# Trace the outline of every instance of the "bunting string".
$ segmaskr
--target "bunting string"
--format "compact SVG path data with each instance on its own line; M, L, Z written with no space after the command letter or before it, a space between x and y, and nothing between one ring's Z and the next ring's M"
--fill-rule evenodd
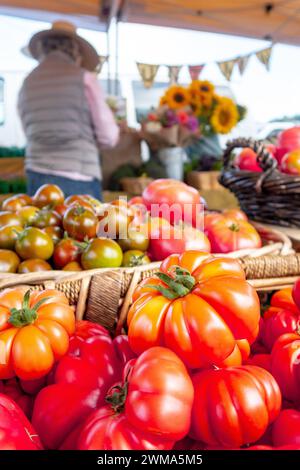
M233 58L228 60L216 62L221 72L228 82L230 81L236 65L237 65L241 77L244 74L250 59L253 55L264 65L267 71L270 71L271 57L274 44L273 44L264 49ZM170 84L176 84L179 80L180 73L184 65L175 65L147 64L137 62L137 66L145 87L150 88L153 84L158 71L163 66L167 67ZM204 68L209 63L205 63L197 65L187 65L191 80L198 80Z

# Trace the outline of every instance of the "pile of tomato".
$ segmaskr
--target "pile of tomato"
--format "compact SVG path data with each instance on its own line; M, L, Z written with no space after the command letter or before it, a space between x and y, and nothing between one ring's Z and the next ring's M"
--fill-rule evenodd
M0 213L0 273L27 273L37 271L57 270L76 271L112 267L134 267L154 261L160 261L171 254L193 249L210 252L226 253L246 248L259 248L261 244L260 236L252 225L248 222L245 214L238 210L226 211L222 214L204 212L205 204L196 190L182 182L167 179L153 181L145 190L142 196L128 200L120 198L105 204L87 195L75 195L65 198L60 188L54 185L42 185L32 198L25 194L20 194L9 197L3 201Z
M174 254L165 259L156 275L141 282L135 289L126 324L120 334L111 335L102 326L86 321L75 322L74 307L69 305L63 293L50 289L40 292L27 292L22 288L6 289L0 293L0 449L122 450L219 449L300 449L300 443L300 309L300 279L292 289L277 291L262 309L256 290L247 282L239 261L224 257L216 257L204 252L190 250L178 255Z

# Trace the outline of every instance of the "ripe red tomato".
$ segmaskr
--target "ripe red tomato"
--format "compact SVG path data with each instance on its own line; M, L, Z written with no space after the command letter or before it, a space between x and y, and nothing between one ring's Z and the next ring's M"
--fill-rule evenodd
M262 172L262 170L257 161L257 154L250 148L245 148L236 156L235 161L235 166L241 170L244 170L252 172Z
M182 220L187 223L191 223L195 226L199 227L198 222L198 218L203 211L205 202L200 196L197 190L180 181L171 179L157 179L150 183L143 192L143 201L152 217L162 217L167 219L171 224L180 222ZM173 210L169 211L171 207Z
M276 158L280 161L285 154L296 149L300 149L300 126L296 126L291 128L290 128L283 131L278 135L277 145Z
M63 231L61 227L55 226L49 226L42 229L42 231L48 235L49 235L55 246L63 237Z
M157 230L152 232L149 247L149 255L153 261L160 261L175 253L180 254L184 253L185 251L194 250L210 253L211 249L210 243L206 235L202 232L188 225L175 227L169 225L167 226L162 226Z
M78 450L101 450L172 449L174 442L184 437L189 429L191 417L191 410L194 396L192 382L184 365L178 357L171 351L165 348L156 347L145 352L136 360L132 361L130 368L125 368L123 388L113 388L107 399L110 405L95 411L87 420L81 432L78 442Z
M33 197L34 205L40 208L47 206L55 207L55 206L64 203L64 194L62 190L56 185L52 184L44 184L37 190Z
M190 436L194 439L213 445L228 447L237 447L257 441L265 432L270 424L274 421L280 412L281 404L281 396L279 388L273 376L264 369L256 366L247 365L214 370L208 370L197 373L193 378L195 395L192 413L192 422Z
M293 300L298 308L300 309L300 279L298 279L295 283L292 290L292 296Z
M228 216L223 216L205 228L211 245L212 253L227 253L250 248L253 249L259 248L263 245L259 234L255 228L251 224L244 220L236 220Z
M288 400L299 404L300 402L299 392L300 386L300 335L293 333L287 333L278 338L273 347L271 354L271 370L280 387L283 397Z
M54 264L57 269L62 269L68 264L75 261L80 261L82 249L78 243L74 239L70 238L64 238L55 246L53 256L53 260Z
M270 352L276 340L282 335L286 333L294 333L300 330L300 313L294 313L286 309L282 309L275 312L272 315L265 319L262 338L264 343Z
M19 235L15 245L15 249L17 254L23 259L40 258L38 259L48 260L52 256L54 249L54 245L52 240L49 235L45 233L41 230L37 228L32 227L28 227Z
M17 404L8 396L1 393L0 396L0 450L41 450L42 446L39 437L31 424Z
M238 343L238 340L246 340L250 345L258 334L260 314L259 300L256 291L246 282L244 272L239 262L225 258L215 258L205 253L189 251L179 255L172 255L162 263L158 276L143 280L136 289L133 295L133 303L128 314L128 335L131 348L138 354L153 346L166 346L173 350L189 368L201 368L213 365L222 366L232 353L237 353L238 362L234 365L239 365L247 344ZM237 345L241 352L234 351Z
M252 356L247 359L246 364L251 365L259 366L260 367L267 370L267 371L271 372L271 358L270 354L260 353L262 354L256 354Z
M300 447L300 412L294 409L286 409L281 411L278 417L275 421L273 425L272 433L273 441L275 446L286 446L288 445L295 449Z
M7 396L14 400L14 401L21 409L28 419L31 419L34 401L34 397L32 394L30 395L23 390L20 383L16 378L14 378L1 382L0 383L0 391ZM2 389L1 387L2 384Z
M74 449L79 432L85 420L92 411L105 404L105 396L110 387L121 379L123 368L127 361L135 357L128 346L127 338L123 336L118 337L112 340L107 330L99 325L85 321L81 321L76 323L76 331L70 339L70 345L68 353L58 362L54 377L53 384L42 389L38 395L35 402L32 421L40 435L45 447L50 449L65 448Z
M299 175L300 173L300 149L297 149L285 154L281 161L281 170L285 173L291 174L294 175Z
M70 206L65 213L63 219L63 226L64 230L68 233L70 237L74 238L77 240L82 241L87 238L90 239L96 237L96 232L98 220L94 213L92 211L81 206L76 205L74 206Z

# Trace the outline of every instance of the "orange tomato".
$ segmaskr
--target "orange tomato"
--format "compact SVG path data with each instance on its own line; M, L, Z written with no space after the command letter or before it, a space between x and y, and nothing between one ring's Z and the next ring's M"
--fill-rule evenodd
M66 354L69 346L69 337L75 331L75 323L74 308L70 306L65 295L59 291L47 289L41 292L25 292L22 288L5 289L0 294L0 343L2 347L2 360L0 364L0 379L6 379L16 376L25 380L37 379L46 375L52 368L56 360Z
M175 352L189 368L200 368L212 366L239 365L248 357L250 350L249 346L255 339L258 334L260 315L260 304L256 291L246 282L244 272L239 262L228 258L215 258L207 253L188 251L180 255L172 255L163 262L157 276L143 280L133 294L133 302L128 315L128 333L129 343L133 351L138 354L153 346L166 346Z

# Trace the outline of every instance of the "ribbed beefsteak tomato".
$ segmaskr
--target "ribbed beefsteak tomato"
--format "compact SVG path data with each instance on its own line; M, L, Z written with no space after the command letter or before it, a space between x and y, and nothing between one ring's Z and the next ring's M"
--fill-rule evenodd
M42 449L41 443L37 434L24 414L17 404L8 396L0 394L0 450L38 450Z
M293 333L287 333L278 338L273 347L271 354L271 371L280 386L283 397L291 401L300 404L300 396L299 392L300 388L300 335Z
M92 411L105 404L105 397L108 390L113 384L121 380L124 364L134 356L129 347L126 336L120 336L112 340L107 330L99 325L84 321L76 323L76 332L70 339L69 353L59 361L54 376L54 383L41 390L36 399L34 409L32 422L40 434L42 441L46 448L55 449L60 448L75 449L77 436L84 421Z
M36 291L31 293L29 291L24 294L24 290L20 288L7 289L0 293L0 350L2 354L0 365L0 379L6 379L16 376L26 380L36 379L46 375L52 367L55 361L67 352L69 345L69 336L74 332L75 326L74 308L70 306L65 295L59 291L47 289L41 292Z
M157 347L144 352L137 360L130 361L124 371L124 380L123 385L114 387L107 398L109 405L98 410L91 414L84 426L78 439L78 449L85 450L129 450L172 449L174 442L184 437L189 430L194 393L191 379L182 361L171 351L165 348Z
M214 370L208 370L195 374L193 381L195 395L192 413L192 422L190 434L192 438L206 443L210 445L217 445L227 447L237 447L257 441L265 432L269 424L273 422L278 415L281 407L281 395L279 387L272 375L260 367L248 365Z
M249 343L253 342L259 332L260 304L256 292L245 279L245 274L239 262L228 258L215 258L205 253L193 251L188 251L180 255L172 255L163 262L157 276L143 280L133 294L133 302L128 315L128 334L130 347L138 354L153 346L166 346L175 352L189 368L200 368L212 365L240 365L249 353Z
M273 426L272 431L273 442L275 446L293 446L290 448L299 449L300 445L300 412L294 409L286 409L281 411L278 417L275 421Z

